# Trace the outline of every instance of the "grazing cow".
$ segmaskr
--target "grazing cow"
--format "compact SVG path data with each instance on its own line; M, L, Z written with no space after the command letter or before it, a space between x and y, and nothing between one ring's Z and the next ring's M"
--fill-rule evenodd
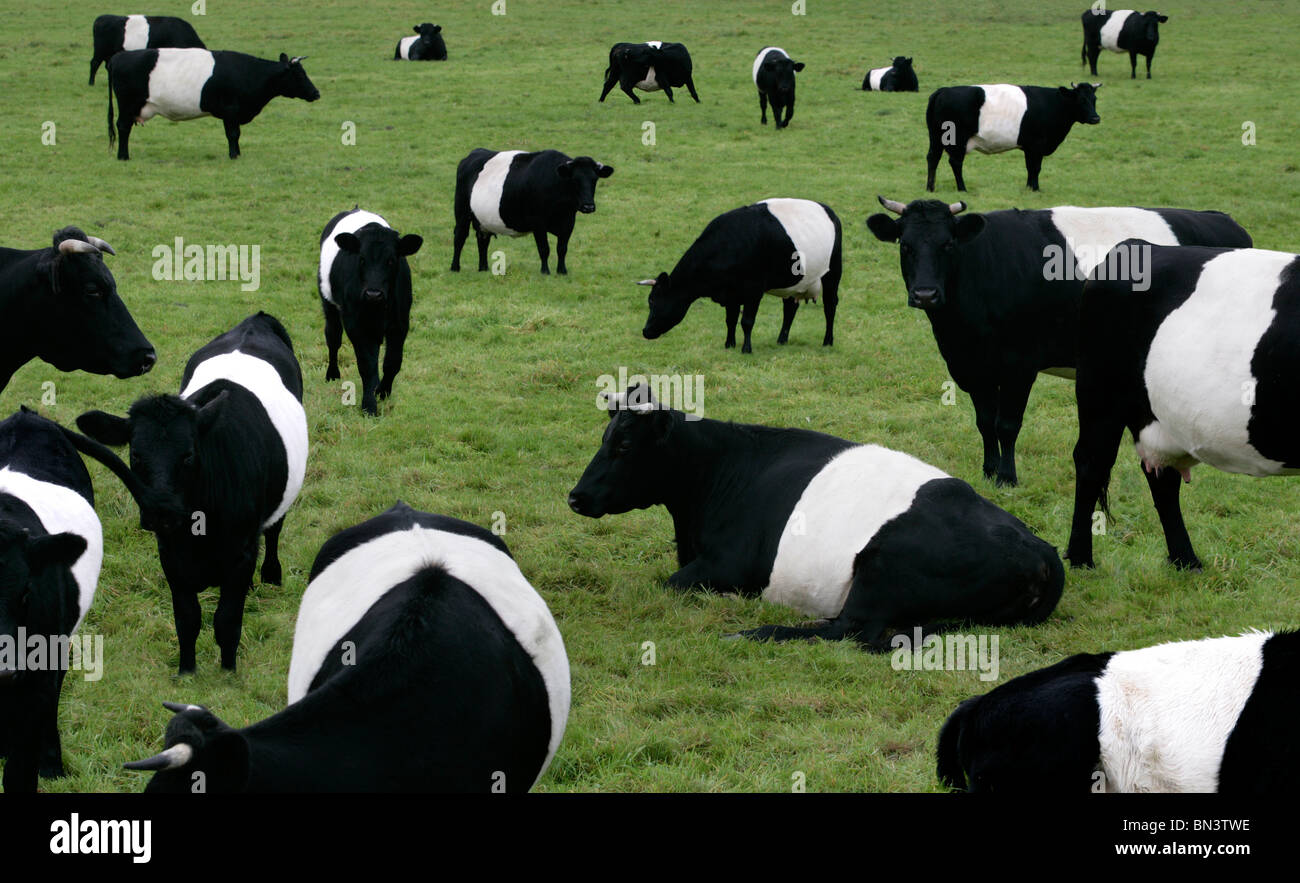
M767 124L767 105L771 103L775 125L778 130L788 126L794 110L795 100L796 73L804 69L806 64L793 62L785 50L777 47L766 47L760 50L754 61L752 75L758 91L762 124ZM782 109L786 111L782 121Z
M897 56L891 66L869 70L862 84L862 91L904 91L917 92L919 88L918 80L912 67L912 57Z
M3 779L5 792L36 792L38 775L47 778L64 776L58 721L58 702L67 667L61 648L77 630L92 602L101 565L103 547L101 525L95 513L91 478L76 451L56 424L24 408L0 424L0 757L7 757ZM45 648L37 668L28 668L33 640Z
M79 370L125 378L146 374L156 362L156 351L140 330L118 294L115 281L102 256L116 253L107 242L70 225L54 233L52 246L34 251L0 247L0 391L6 386L14 373L27 362L37 357L63 371Z
M110 146L117 139L119 160L129 160L128 143L132 124L142 124L158 114L174 122L212 116L222 120L228 142L230 159L238 158L240 127L252 121L273 97L281 96L314 102L321 96L300 63L305 56L290 58L283 52L277 62L236 52L199 49L146 49L119 53L108 62L109 84L108 124ZM119 107L115 134L113 123L113 97L115 93Z
M205 771L209 792L458 792L527 791L543 775L561 741L570 707L570 671L562 638L546 605L521 572L503 542L492 533L461 520L417 511L400 502L378 517L338 533L325 543L315 561L299 612L288 679L288 707L268 719L236 731L202 707L164 703L175 715L166 729L165 751L148 760L126 764L129 769L158 770L145 790L152 792L191 792L194 772Z
M880 241L900 243L900 262L909 306L926 310L937 345L957 386L971 395L984 448L983 473L1003 485L1016 485L1015 445L1030 391L1039 372L1071 378L1077 362L1079 302L1087 276L1117 243L1132 236L1161 244L1196 244L1249 248L1252 237L1223 212L1121 207L1084 208L1065 206L1042 210L1007 210L957 216L967 204L917 200L907 205L877 197L898 219L882 213L867 218L868 226ZM1105 331L1099 340L1111 341L1114 335Z
M833 331L842 266L842 229L837 215L825 204L803 199L773 198L726 212L712 220L671 271L637 283L652 287L648 298L649 314L642 333L646 339L656 339L681 322L694 301L705 296L726 308L727 336L723 348L735 347L735 331L738 317L744 334L742 353L752 353L751 334L758 307L765 293L776 295L784 300L784 317L777 344L785 344L799 303L822 296L825 319L824 347L833 345Z
M1131 79L1136 79L1136 67L1138 54L1146 57L1146 78L1151 79L1151 64L1159 39L1159 24L1167 22L1168 16L1152 11L1138 13L1132 10L1096 11L1090 8L1082 14L1084 40L1081 52L1081 63L1089 63L1092 75L1097 76L1097 62L1102 49L1129 54L1131 63Z
M1011 515L978 495L968 484L906 454L802 429L779 429L701 419L688 422L682 412L658 406L643 384L613 398L601 446L567 500L574 512L592 518L663 504L673 518L679 568L667 581L672 588L699 587L757 597L830 621L809 627L768 626L742 633L753 639L850 638L877 652L888 648L891 627L922 628L937 620L964 620L992 624L1037 624L1050 615L1062 593L1064 572L1056 551Z
M1096 91L1102 84L1081 83L1059 88L999 84L944 87L932 92L927 105L926 116L930 145L927 155L927 191L934 192L936 169L941 156L946 150L958 191L966 191L962 170L965 155L973 151L992 155L1018 148L1024 152L1028 188L1039 191L1039 174L1043 158L1055 152L1075 123L1093 125L1101 122L1096 110Z
M120 15L99 15L93 23L93 54L90 64L89 85L94 85L96 74L101 63L105 63L118 52L151 48L207 48L190 23L182 18L168 16Z
M412 28L418 36L401 38L396 47L394 60L447 60L447 50L441 34L442 26L429 23L423 23Z
M407 257L417 252L423 243L422 237L412 234L401 236L381 216L355 208L335 215L322 232L318 284L325 321L325 335L329 356L326 380L340 379L337 357L344 329L353 347L363 387L362 411L373 416L377 414L376 396L385 400L391 393L393 381L401 368L404 342L408 332L412 294L411 277ZM383 380L379 378L378 357L381 341L385 344Z
M1300 785L1300 759L1294 741L1278 735L1294 717L1300 692L1300 632L1250 632L1237 636L1165 643L1137 650L1075 655L1049 667L1015 678L987 693L962 702L943 725L938 738L937 777L950 788L978 792L1088 793L1093 792L1152 792L1293 793Z
M1077 477L1074 514L1067 556L1074 566L1093 566L1091 520L1095 504L1105 505L1110 472L1125 428L1129 428L1165 534L1169 560L1179 568L1200 569L1180 511L1179 489L1196 463L1205 463L1223 471L1260 477L1300 473L1300 442L1296 430L1294 384L1300 363L1300 255L1265 250L1156 246L1129 241L1115 251L1137 249L1148 269L1147 289L1122 279L1090 279L1084 287L1079 324L1078 390L1079 436L1074 452Z
M541 262L541 274L550 274L548 233L556 237L557 273L567 274L565 259L577 212L588 214L596 212L595 191L598 180L611 176L615 169L584 155L574 159L554 149L530 153L516 150L499 152L477 147L458 164L454 203L455 216L453 272L460 271L460 257L471 223L476 233L479 258L478 271L486 271L488 242L494 234L515 237L533 233Z
M610 49L608 66L605 72L605 80L599 101L603 101L616 84L637 104L642 102L633 92L634 88L649 92L663 90L670 103L674 101L671 88L685 86L696 103L700 102L692 80L692 61L684 44L658 41L650 41L643 43L617 43Z
M130 445L130 470L122 477L141 508L141 527L156 534L161 564L172 593L181 675L195 670L195 644L202 621L198 593L211 585L221 588L214 629L223 667L234 671L246 596L251 585L261 534L266 535L266 553L261 570L262 582L277 585L281 582L278 542L285 515L301 488L305 473L308 443L300 370L288 334L275 318L261 311L199 349L185 366L180 395L159 395L138 399L125 418L91 410L77 418L78 427L94 440L110 446Z

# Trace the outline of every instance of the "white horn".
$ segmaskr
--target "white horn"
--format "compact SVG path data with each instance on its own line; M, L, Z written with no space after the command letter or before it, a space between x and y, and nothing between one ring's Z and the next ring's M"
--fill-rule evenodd
M134 770L170 770L179 768L184 766L192 760L194 752L192 746L186 743L178 743L158 754L145 760L131 762L124 764L124 768Z
M644 279L635 283L636 285L643 286L653 286L657 283L655 279Z
M954 215L963 211L967 208L967 204L963 200L949 205L950 213Z
M88 236L88 241L100 251L105 252L111 255L115 255L116 253L109 243L97 237L92 236Z
M99 250L96 246L89 242L76 239L66 239L59 243L58 250L63 254L86 253L98 254Z
M904 212L906 207L903 203L887 199L878 194L877 198L881 205L890 211L900 215Z

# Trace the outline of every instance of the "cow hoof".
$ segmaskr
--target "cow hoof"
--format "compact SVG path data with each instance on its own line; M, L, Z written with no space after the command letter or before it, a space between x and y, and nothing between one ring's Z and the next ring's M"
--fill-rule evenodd
M1203 572L1203 565L1195 555L1190 558L1175 558L1171 557L1168 559L1173 566L1179 570L1195 573L1199 573Z
M338 369L327 369L325 380L330 381L339 380L341 376Z
M752 348L749 344L745 344L747 345L742 346L741 350L742 354L752 354Z
M734 348L736 345L735 341L728 341L724 343L724 349Z
M193 676L196 671L196 666L183 667L183 666L178 669L177 677Z
M261 582L264 584L278 586L282 584L282 572L280 567L271 568L263 566L261 573Z
M1084 557L1078 557L1077 559L1067 551L1065 558L1069 562L1072 569L1086 569L1090 570L1095 569L1095 564L1091 555Z
M784 345L788 342L788 338L782 336L777 338L777 345Z
M1007 477L1000 475L998 475L995 480L996 487L1014 487L1018 486L1018 481L1015 476Z
M51 779L62 778L67 776L61 761L57 761L52 763L42 763L38 768L38 773L41 778Z

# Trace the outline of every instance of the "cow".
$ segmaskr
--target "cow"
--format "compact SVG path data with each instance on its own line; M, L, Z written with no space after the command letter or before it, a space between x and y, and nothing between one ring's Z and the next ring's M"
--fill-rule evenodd
M700 102L693 83L691 58L685 46L679 43L656 41L649 41L642 43L617 43L610 49L608 66L604 73L605 81L598 101L602 102L616 84L637 104L642 102L633 92L634 88L649 92L662 90L670 102L674 102L672 89L685 86L696 103Z
M517 150L499 151L477 148L458 163L454 202L455 214L453 272L460 271L460 258L471 224L477 237L480 272L488 270L487 249L492 235L516 237L532 232L539 253L542 274L550 275L548 233L556 236L557 274L567 274L566 255L577 211L588 215L596 210L595 191L598 180L610 177L615 169L584 155L573 159L555 149L529 153Z
M656 401L646 384L609 398L609 418L600 447L567 499L579 515L595 518L663 504L673 519L679 569L668 578L668 586L683 590L693 587L760 597L827 621L808 627L766 626L741 633L755 640L852 639L870 650L883 651L890 645L890 627L929 628L932 622L958 620L1000 625L1039 624L1053 612L1063 588L1064 569L1054 548L1034 535L1022 522L985 499L965 483L907 454L872 444L859 444L806 429L785 429L693 419Z
M765 47L759 51L753 64L752 76L758 92L761 114L761 123L767 125L767 105L771 103L775 125L778 130L788 126L794 110L795 102L796 73L806 68L803 62L793 62L785 50L777 47ZM782 109L786 114L782 121Z
M387 399L402 362L404 342L408 332L412 294L411 275L407 257L417 252L424 241L416 234L399 235L382 216L356 208L336 214L327 224L321 236L318 286L325 322L325 336L329 357L326 380L340 379L337 357L344 329L353 347L363 387L362 410L372 416L377 414L376 398ZM382 381L377 367L380 343L386 345Z
M936 171L940 157L946 150L958 191L966 191L962 170L965 155L973 151L992 155L1015 149L1023 150L1027 172L1027 186L1034 191L1039 191L1039 175L1043 158L1054 153L1076 122L1088 125L1101 123L1096 108L1096 91L1102 84L1081 83L1059 88L1000 84L944 87L932 93L927 103L926 118L930 144L927 156L927 192L934 192Z
M102 257L117 254L108 243L71 225L54 233L51 247L31 250L0 247L0 390L4 389L18 368L38 357L61 371L81 370L125 379L147 373L156 362L156 350L142 333L118 294L115 279Z
M1300 632L1248 632L1243 635L1164 643L1136 650L1073 655L1054 665L1017 677L982 695L963 701L942 725L937 743L937 776L946 787L973 792L1037 793L1152 792L1293 793L1300 784L1300 768L1293 740L1279 737L1279 727L1292 720L1300 692Z
M869 70L862 83L862 91L904 91L917 92L919 88L918 80L912 67L913 58L901 56L894 58L891 66Z
M1153 246L1135 240L1119 244L1114 251L1135 253L1148 270L1142 286L1113 274L1085 283L1080 311L1077 389L1079 436L1074 451L1077 491L1067 556L1074 566L1093 566L1091 522L1095 504L1106 505L1109 477L1125 427L1130 430L1165 536L1169 561L1178 568L1199 570L1202 564L1192 548L1179 505L1180 482L1190 480L1190 468L1201 462L1226 472L1262 477L1300 473L1300 442L1297 438L1293 382L1300 365L1300 255L1267 250Z
M984 452L983 473L1005 487L1017 484L1015 446L1031 388L1039 372L1072 378L1077 361L1079 303L1088 273L1103 260L1114 244L1133 236L1161 244L1191 244L1250 247L1252 237L1229 216L1221 212L1123 207L1080 208L1072 206L1026 211L1014 209L959 216L967 204L917 200L907 205L877 196L882 205L898 218L880 212L866 219L869 229L883 242L899 242L900 263L909 306L925 310L940 352L956 385L971 395Z
M314 102L321 96L300 63L305 56L290 58L282 52L278 61L263 59L237 52L200 49L144 49L119 53L108 62L109 83L108 126L110 147L117 138L117 159L129 160L128 145L132 124L142 124L158 114L174 122L212 116L223 121L231 160L240 156L240 127L252 121L274 97L281 96ZM113 98L115 93L119 106L115 133L113 122Z
M77 426L91 439L114 448L129 444L131 463L124 480L140 508L140 527L156 534L161 565L171 591L179 651L179 674L195 672L195 643L202 623L198 592L213 585L221 589L213 626L223 669L235 670L245 600L256 564L260 537L266 535L266 552L261 571L262 583L278 585L283 577L277 548L285 516L303 484L308 446L306 415L303 409L301 372L288 334L277 319L261 311L199 349L188 362L182 378L180 395L161 394L137 399L125 418L94 409L77 417Z
M1152 11L1138 13L1132 10L1097 11L1091 8L1082 14L1084 37L1080 62L1090 64L1091 75L1097 76L1097 62L1102 49L1129 54L1131 63L1131 79L1136 79L1136 67L1138 54L1146 57L1146 78L1151 79L1151 64L1159 39L1159 24L1167 22L1168 16Z
M563 641L545 602L524 577L501 539L485 529L450 517L416 511L400 501L381 515L332 536L317 554L298 615L288 679L288 707L244 729L233 729L203 707L164 703L175 714L166 730L165 751L147 760L125 764L128 769L156 770L145 791L191 793L194 774L203 771L209 792L525 792L541 778L562 739L570 706L570 672Z
M102 561L103 543L101 526L95 512L93 487L85 465L57 425L24 407L0 424L0 757L7 757L2 781L6 793L36 792L39 777L51 778L64 776L58 721L58 702L69 659L62 654L68 638L76 633L93 601ZM39 641L44 650L35 667L28 667L32 641Z
M642 336L654 340L680 323L695 300L707 296L726 309L727 336L723 348L733 348L738 317L744 334L742 353L752 353L751 336L757 310L765 293L783 298L784 316L777 343L785 345L799 302L822 297L825 320L824 346L833 346L833 331L842 267L842 232L839 217L825 204L803 199L773 198L729 211L712 220L671 271L637 283L651 288L648 298L649 312Z
M93 23L93 53L90 65L89 85L93 86L99 66L123 50L136 50L150 48L206 48L191 24L182 18L168 16L120 15L99 15Z
M428 22L414 26L413 30L419 36L402 38L398 41L393 60L447 60L447 50L441 34L442 27Z

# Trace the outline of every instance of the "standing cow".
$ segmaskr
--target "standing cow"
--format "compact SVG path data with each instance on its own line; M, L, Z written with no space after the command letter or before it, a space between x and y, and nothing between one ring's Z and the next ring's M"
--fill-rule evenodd
M190 23L178 17L134 15L125 16L113 15L99 15L93 23L93 53L90 65L89 85L93 86L98 68L119 52L151 48L207 48Z
M151 759L127 764L128 769L157 770L146 791L191 793L194 773L205 772L209 792L523 792L532 787L548 767L563 736L570 705L570 671L562 638L544 601L523 575L502 540L485 529L453 518L419 512L399 502L382 515L332 536L317 555L298 615L288 679L288 707L267 719L236 731L203 707L164 703L175 714L167 728L165 750Z
M412 28L418 36L402 37L395 48L394 60L447 60L447 51L441 32L441 26L426 22Z
M753 64L752 76L758 92L761 114L761 123L767 125L767 105L771 103L775 125L778 130L788 126L793 114L795 102L796 73L806 68L803 62L793 62L785 50L777 47L765 47L759 51ZM786 112L782 120L782 109Z
M352 345L363 387L362 410L372 416L377 414L376 398L387 399L402 362L404 342L408 333L412 295L411 272L406 258L419 250L424 240L415 234L400 235L381 216L355 208L338 214L329 221L321 235L318 285L325 321L325 337L329 357L326 380L340 379L337 357L344 329ZM386 345L382 381L377 367L380 343Z
M863 445L811 431L688 419L684 413L658 405L643 384L613 398L601 446L567 499L574 512L592 518L663 504L673 518L679 568L667 581L673 588L699 587L760 597L830 621L806 628L768 626L742 633L753 639L850 638L876 651L888 648L891 627L922 627L943 619L996 624L1036 624L1051 614L1063 590L1063 568L1055 550L1014 517L978 495L968 484L908 455L874 445Z
M452 272L460 271L460 256L471 225L476 233L479 257L478 271L488 271L487 250L492 235L516 237L533 233L541 262L541 274L550 274L548 233L556 237L557 273L567 274L565 259L577 212L588 214L596 212L595 191L599 179L608 178L615 170L585 155L574 159L554 149L531 153L520 151L494 151L478 147L458 164L454 203L455 221Z
M927 191L934 192L936 169L941 156L946 150L959 192L966 190L962 170L965 155L973 151L992 155L1018 148L1024 152L1028 188L1039 191L1039 174L1043 158L1055 152L1075 123L1094 125L1101 121L1095 107L1098 84L1082 83L1057 88L1000 84L944 87L932 93L927 104L926 117L930 145L927 155Z
M673 102L672 88L685 86L696 103L700 102L692 80L692 61L684 44L658 41L650 41L643 43L617 43L610 49L608 66L605 72L605 80L599 101L603 101L616 84L637 104L642 102L633 92L634 88L649 92L663 90L669 101Z
M141 509L141 527L156 534L161 564L171 590L182 674L195 671L195 643L202 623L198 592L217 585L221 593L213 624L223 668L235 670L246 595L250 588L261 536L266 535L266 552L260 575L264 583L280 585L282 574L277 547L285 516L303 484L308 446L306 414L303 409L301 372L288 334L275 318L261 311L199 349L187 363L179 395L159 395L138 399L125 418L94 410L80 415L76 424L90 437L108 446L129 445L131 466L125 480Z
M54 233L52 247L27 250L0 247L0 391L6 386L16 370L36 357L63 371L81 370L127 378L147 373L156 362L156 351L140 330L118 294L114 278L102 257L116 253L107 242L70 225Z
M1102 49L1129 54L1131 63L1131 79L1136 79L1136 67L1138 54L1146 57L1146 78L1151 79L1151 64L1159 39L1159 24L1167 22L1168 16L1152 11L1138 13L1132 10L1097 11L1089 8L1082 15L1084 40L1081 52L1081 63L1089 63L1092 76L1097 76L1097 62Z
M891 66L869 70L862 83L862 91L906 91L917 92L920 86L912 66L912 58L899 56L894 58Z
M110 145L118 141L117 159L129 160L128 143L132 124L143 124L157 114L175 122L209 116L223 120L231 160L239 156L240 127L252 121L273 97L281 96L314 102L321 96L300 63L305 56L290 58L282 53L277 62L236 52L199 49L146 49L119 53L108 62L109 84L108 127ZM113 122L113 97L115 93L119 106L115 133Z
M1192 548L1179 505L1180 485L1198 462L1224 471L1260 477L1300 473L1300 447L1295 404L1295 378L1300 375L1300 255L1266 250L1155 246L1131 241L1116 248L1147 255L1148 275L1145 288L1123 278L1090 279L1084 287L1079 328L1078 390L1079 438L1074 451L1077 478L1073 522L1066 556L1074 566L1093 566L1091 523L1095 504L1106 503L1108 481L1125 427L1130 431L1165 535L1169 561L1179 568L1199 569L1202 564Z
M653 340L680 324L693 302L705 296L726 308L727 336L723 348L733 348L738 317L744 334L742 353L752 353L751 336L757 310L765 293L776 295L784 300L784 316L777 342L785 345L799 302L822 296L825 319L824 347L833 345L833 331L842 266L842 232L839 219L827 205L804 199L773 198L726 212L712 220L671 271L637 284L652 287L648 298L649 312L642 336Z
M1084 208L1065 206L1042 210L1007 210L959 216L967 204L920 200L906 204L877 197L897 218L879 212L866 220L870 230L882 241L899 243L900 263L909 305L926 311L938 347L956 384L971 395L984 448L983 473L1003 485L1016 485L1015 445L1032 385L1040 372L1073 378L1079 345L1078 310L1085 280L1115 244L1132 236L1167 245L1187 244L1250 247L1251 236L1222 212L1122 207ZM1113 335L1107 331L1098 339L1108 344Z

